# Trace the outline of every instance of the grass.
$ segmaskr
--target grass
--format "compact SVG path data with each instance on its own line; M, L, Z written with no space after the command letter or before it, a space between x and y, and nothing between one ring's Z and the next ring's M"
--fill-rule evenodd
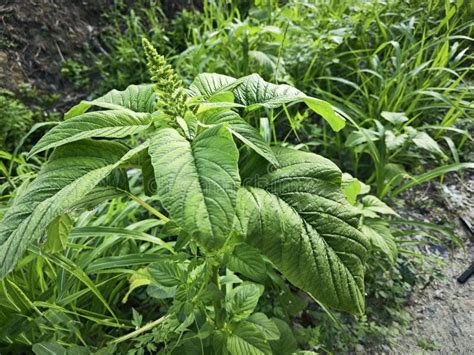
M131 323L131 309L121 306L128 287L128 280L135 268L159 259L161 251L173 248L154 235L161 224L157 219L149 219L146 211L134 200L114 200L92 211L76 216L76 225L69 235L67 246L64 252L46 252L36 246L31 246L27 254L20 262L17 270L2 281L0 292L1 305L0 312L0 343L30 345L52 337L58 343L76 343L80 345L95 344L99 347L104 346L112 335L133 330ZM146 313L151 314L157 305L143 299L143 304L134 304L137 310L148 309ZM104 223L115 227L101 227ZM102 338L97 343L94 338Z

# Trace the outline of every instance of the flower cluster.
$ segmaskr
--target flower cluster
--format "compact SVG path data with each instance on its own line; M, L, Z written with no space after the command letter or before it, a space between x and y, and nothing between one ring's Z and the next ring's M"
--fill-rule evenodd
M144 50L147 58L147 64L157 95L157 106L166 114L173 117L184 117L187 109L186 102L186 94L182 86L182 82L178 77L172 66L167 63L165 58L159 54L150 42L144 38L142 41Z

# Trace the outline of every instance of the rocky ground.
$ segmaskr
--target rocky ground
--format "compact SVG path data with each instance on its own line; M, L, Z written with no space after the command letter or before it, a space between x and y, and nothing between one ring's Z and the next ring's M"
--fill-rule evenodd
M458 283L456 279L469 265L474 255L474 244L469 241L465 251L459 250L445 255L444 259L447 264L444 270L447 280L433 282L415 300L409 311L413 316L414 320L408 333L403 337L395 350L404 353L418 353L429 351L445 354L474 354L474 276L464 284Z
M445 279L433 281L422 291L412 297L413 301L409 307L409 311L413 317L413 322L408 332L402 337L393 349L394 353L413 354L429 352L443 354L474 354L474 275L465 284L461 284L456 280L469 266L474 260L474 236L467 226L460 220L460 216L472 227L474 220L474 179L470 176L463 179L456 177L451 182L438 186L435 199L444 201L444 212L440 212L434 205L431 212L438 217L444 215L452 219L456 226L456 233L465 241L465 249L458 248L453 250L441 249L441 256L445 263L444 269ZM418 196L418 202L422 202L423 197Z

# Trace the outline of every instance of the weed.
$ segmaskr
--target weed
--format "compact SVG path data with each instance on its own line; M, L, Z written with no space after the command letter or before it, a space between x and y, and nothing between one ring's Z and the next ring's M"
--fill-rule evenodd
M82 294L87 293L97 299L98 311L89 314L95 323L117 328L122 327L117 314L97 286L109 281L102 279L101 273L117 272L117 277L122 279L131 272L129 292L124 296L124 301L141 286L147 286L148 297L158 300L155 321L143 325L143 315L134 310L132 324L139 329L109 341L110 346L125 345L136 338L140 349L144 341L149 350L220 352L239 354L246 349L257 349L265 353L278 352L279 342L293 337L291 329L280 320L270 318L257 308L267 284L287 288L276 269L293 285L324 305L360 315L364 310L364 261L370 249L371 237L364 236L359 229L360 213L346 201L341 185L342 174L335 165L321 156L284 147L271 147L245 118L259 108L274 109L300 101L319 114L336 129L344 127L344 120L326 103L287 85L269 84L256 74L237 79L217 74L201 74L186 91L173 70L145 39L144 44L154 85L132 85L124 91L114 91L92 102L82 102L68 112L67 119L48 132L30 151L30 156L56 148L36 177L13 201L2 220L0 255L0 273L4 278L18 265L26 249L43 257L30 259L35 263L48 261L79 280L88 288L72 295L70 302L79 302ZM77 247L68 242L71 234L78 233L72 226L78 209L121 195L128 196L150 213L163 228L159 237L131 231L117 230L109 231L118 236L108 241L119 241L122 234L147 239L157 245L144 254L127 251L127 255L97 258L100 246L76 261L85 266L79 267L66 256ZM55 336L63 342L76 338L83 345L87 344L74 329L73 322L64 309L53 309L44 303L34 304L20 289L18 275L3 281L5 297L12 306L17 307L21 298L28 300L26 310L31 311L40 323L60 318L64 329ZM162 208L154 207L128 190L129 180L124 169L128 166L141 169L143 183L151 195L159 199ZM44 286L35 292L48 293L42 268L35 270ZM90 234L107 233L108 228L95 228L85 233ZM131 135L134 146L130 148L120 139ZM11 337L13 324L8 322L3 333ZM41 346L52 349L61 344L40 342ZM36 324L27 328L34 338ZM307 273L301 274L299 265L306 265ZM100 322L97 318L100 312L108 314ZM44 312L38 309L39 304L49 309ZM127 268L134 265L142 267L135 270ZM40 242L40 249L30 241Z
M12 92L5 90L0 90L0 119L2 123L1 125L0 140L0 149L4 149L13 150L18 142L25 134L32 124L33 120L33 112L25 105L21 101L17 100Z

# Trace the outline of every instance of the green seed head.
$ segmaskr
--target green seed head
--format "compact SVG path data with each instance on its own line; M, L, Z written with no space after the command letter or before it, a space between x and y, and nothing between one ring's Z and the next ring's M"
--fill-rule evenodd
M182 82L170 64L168 64L164 56L160 55L148 40L143 37L142 43L147 59L147 64L151 79L154 84L154 88L157 95L157 108L162 110L168 115L174 117L184 117L187 108L186 103L186 95L182 86Z

